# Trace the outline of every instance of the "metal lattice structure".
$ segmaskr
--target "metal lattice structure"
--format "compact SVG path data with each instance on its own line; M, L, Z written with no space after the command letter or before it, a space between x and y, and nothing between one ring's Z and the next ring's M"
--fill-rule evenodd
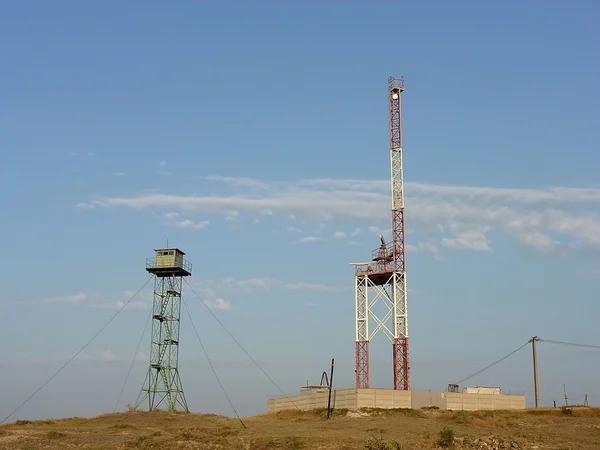
M162 404L166 404L169 411L174 412L179 408L189 412L180 377L178 365L182 282L184 276L191 276L191 264L183 258L184 253L180 250L175 248L155 250L156 256L146 260L146 270L154 275L154 298L153 303L150 359L148 371L134 408L137 409L147 401L149 411L156 409Z
M390 77L388 94L390 129L390 143L392 211L392 242L386 244L382 236L380 246L372 252L371 263L351 263L355 266L356 344L356 388L370 388L370 378L369 343L377 333L382 332L390 339L393 348L394 382L394 390L408 390L410 386L409 381L409 366L407 288L405 258L405 235L402 148L401 97L404 88L404 80ZM375 312L374 306L378 306L381 312Z

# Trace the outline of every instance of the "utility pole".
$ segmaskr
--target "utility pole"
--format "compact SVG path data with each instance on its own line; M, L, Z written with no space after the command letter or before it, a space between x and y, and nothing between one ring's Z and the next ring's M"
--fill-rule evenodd
M537 359L536 342L540 340L537 336L533 336L530 341L532 343L533 363L534 386L535 396L535 408L539 408L540 397L539 390L538 370Z
M331 416L331 404L332 388L333 384L334 368L334 359L332 359L331 364L331 368L329 384L328 402L327 413L327 418L328 420Z
M566 384L563 384L564 395L565 401L565 406L568 407L568 399L566 389Z

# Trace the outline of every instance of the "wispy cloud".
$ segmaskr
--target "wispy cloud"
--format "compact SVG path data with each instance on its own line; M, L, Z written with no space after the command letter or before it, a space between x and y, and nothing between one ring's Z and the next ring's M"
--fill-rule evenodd
M237 221L239 217L239 212L235 210L231 210L226 213L225 220L228 221Z
M530 189L441 185L411 182L406 182L406 227L425 240L431 240L445 248L487 251L493 248L491 236L497 233L510 237L520 244L546 251L558 248L582 246L600 249L600 189L557 187ZM291 219L313 220L321 223L334 217L338 224L344 221L368 221L379 229L388 230L384 235L389 237L389 182L385 180L369 180L313 179L288 182L269 182L255 179L211 176L210 181L223 183L232 190L231 194L219 196L198 196L147 194L129 197L112 197L93 200L84 205L108 208L125 207L138 209L151 208L210 214L222 214L226 216L232 211L258 215L264 210ZM314 242L314 236L307 236L303 242Z
M234 299L238 297L242 294L246 295L258 292L267 292L273 289L281 289L295 291L322 292L345 291L347 287L342 287L316 283L296 282L289 282L276 279L269 277L262 277L242 279L235 279L231 277L211 279L199 279L191 280L190 283L194 289L207 303L212 305L224 296Z
M289 283L283 284L285 288L290 290L299 291L325 292L330 292L347 290L344 288L316 283L307 283L297 282L295 283Z
M300 243L312 243L317 242L321 240L321 238L313 236L305 236L307 237L303 237L297 241Z
M125 290L122 295L122 298L108 301L97 301L88 305L93 308L98 309L107 309L118 310L122 308L125 310L149 310L154 296L152 289L145 289L136 294L136 291L130 290Z
M205 302L209 308L213 309L228 310L232 307L230 302L223 299L224 298L218 297L220 298L217 298L213 301L209 300Z
M354 237L360 235L362 231L360 227L358 227L354 229L355 230L351 232L350 236Z
M114 351L110 350L104 350L100 352L100 356L99 359L104 362L116 362L120 361L120 359Z
M125 174L122 172L113 172L113 174L112 175L116 177L123 177Z
M168 164L167 162L163 160L164 161L160 161L159 163L159 167L163 167L163 168L167 166Z
M97 155L93 152L90 152L92 151L82 153L74 151L70 151L69 154L72 157L77 157L81 155L83 156L92 157L96 156Z
M105 349L98 352L89 353L89 352L83 351L77 355L76 360L82 362L94 362L113 363L117 363L121 362L126 361L126 358L120 355L114 351L110 349ZM140 362L145 355L140 353L135 357L135 361ZM128 359L131 360L131 357Z
M41 303L54 303L69 304L74 305L83 303L89 297L83 292L79 292L79 293L71 295L51 297L45 298L41 300Z
M127 305L123 310L129 310L144 309L146 310L150 308L149 304L142 301L132 301L128 303L123 300L118 300L111 302L107 302L97 303L90 305L94 308L101 309L109 309L118 310L122 308Z
M166 220L165 224L171 227L192 229L195 230L201 230L207 227L211 223L207 220L201 221L196 221L189 219L179 219L179 214L175 212L170 212L163 214Z
M446 247L457 249L483 251L487 251L491 250L489 241L486 235L494 228L486 225L451 222L450 225L450 229L455 233L456 237L454 238L441 238L441 244Z
M94 204L90 203L88 203L80 202L80 203L75 204L76 208L83 209L95 209L96 206Z

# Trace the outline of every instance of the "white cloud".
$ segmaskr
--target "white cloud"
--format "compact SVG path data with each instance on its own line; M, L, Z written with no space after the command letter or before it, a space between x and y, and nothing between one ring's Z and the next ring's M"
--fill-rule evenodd
M209 301L205 301L205 304L211 309L230 310L231 306L230 302L223 299L224 298L218 297L220 298L217 298L213 301L207 300Z
M75 359L79 361L88 361L92 362L97 361L111 363L123 361L124 359L116 354L115 352L109 349L105 349L97 353L89 353L85 351L80 352Z
M100 352L100 354L99 359L104 362L116 362L120 360L120 359L113 350L104 350Z
M368 230L373 233L380 235L381 234L385 234L389 233L387 232L383 229L377 226L373 225L372 225L368 227Z
M139 362L149 362L149 356L144 353L140 352L138 352L135 356L135 357L134 361Z
M277 283L274 279L267 277L258 277L239 280L231 277L217 279L194 279L190 280L190 284L197 293L202 297L217 298L225 292L237 292L250 293L258 290L263 291L269 291L273 285Z
M99 309L111 309L118 310L122 308L125 310L130 310L149 309L150 307L148 304L142 301L132 301L128 303L122 300L115 300L117 301L106 303L96 303L90 306ZM127 304L125 308L124 306Z
M181 228L187 228L197 230L201 230L205 228L205 227L209 225L209 220L203 221L193 221L189 219L184 220L175 222L169 222L167 223L169 226Z
M93 358L90 354L84 351L81 351L75 358L75 360L86 361L92 360Z
M319 237L309 236L301 238L298 242L301 243L311 243L316 242L321 240Z
M52 303L75 304L79 304L85 301L89 297L83 292L79 292L79 293L71 295L64 296L60 296L45 298L40 301L43 303Z
M166 220L165 224L171 227L192 229L197 230L201 230L208 226L210 222L208 220L202 221L194 221L190 219L176 220L181 216L176 212L168 212L164 214Z
M426 252L437 253L438 249L436 245L430 242L419 242L416 244L407 244L405 245L406 249L406 251L411 252Z
M299 291L326 292L339 291L344 289L338 287L315 283L307 283L298 282L294 283L288 283L284 284L285 288L290 290Z
M296 227L290 226L288 226L287 229L288 232L295 233L301 233L302 231L301 229Z
M76 208L85 209L95 209L96 207L95 205L90 203L81 202L79 203L75 204Z
M361 234L362 231L360 227L357 227L350 235L350 236L355 237Z
M122 295L122 299L105 302L96 302L89 305L93 308L100 309L109 309L118 310L122 308L125 310L149 310L154 296L152 289L144 289L138 293L134 298L136 291L130 290L125 290Z
M225 217L225 220L228 221L236 221L240 215L238 211L232 210L230 211L228 211Z
M71 151L70 150L69 155L73 157L77 157L81 155L85 155L89 157L94 157L95 155L95 153L90 151L90 152L81 153L73 151Z
M530 189L440 185L410 182L406 182L406 229L427 241L433 234L438 243L447 248L459 248L475 250L491 250L492 234L500 233L513 239L518 243L543 250L570 247L576 245L600 248L600 189L556 187ZM139 209L147 208L228 215L232 211L258 215L267 210L291 220L302 219L320 222L334 218L337 222L364 220L374 224L368 229L389 236L389 218L389 182L385 180L347 180L319 179L284 182L272 182L250 179L212 176L209 181L223 183L234 191L230 195L212 196L169 195L152 193L129 197L104 198L80 204L107 208L124 207Z
M217 299L226 293L228 298L235 297L236 293L250 294L256 292L266 292L276 288L298 291L320 292L345 290L343 288L322 284L299 282L288 282L268 277L262 277L243 279L236 279L229 277L217 279L200 279L190 280L190 283L194 289L202 298Z
M160 167L165 167L169 164L167 162L163 160L164 161L160 161L159 164Z
M446 247L456 249L483 251L491 250L487 237L487 233L494 229L490 226L484 226L476 224L468 224L452 222L450 225L450 229L456 234L456 238L442 238L441 244Z
M338 231L334 232L334 238L338 239L342 239L347 237L346 233L342 231Z
M123 177L125 174L122 172L113 172L113 174L112 175L116 177Z

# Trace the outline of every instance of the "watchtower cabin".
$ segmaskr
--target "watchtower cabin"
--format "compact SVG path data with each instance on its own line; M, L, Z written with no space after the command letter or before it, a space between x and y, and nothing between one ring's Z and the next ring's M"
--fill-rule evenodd
M191 263L184 259L184 252L176 248L164 248L162 249L155 249L155 257L146 259L146 270L158 277L181 276L191 276Z

